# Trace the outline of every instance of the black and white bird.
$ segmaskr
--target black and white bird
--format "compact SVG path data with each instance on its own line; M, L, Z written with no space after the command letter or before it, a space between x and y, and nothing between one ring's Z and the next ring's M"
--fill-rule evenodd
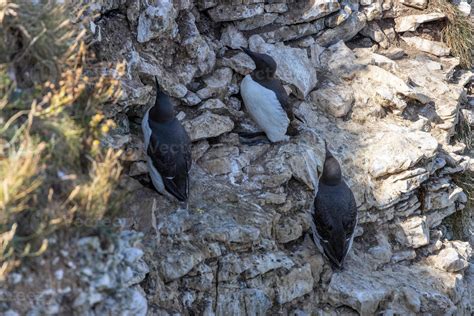
M289 107L288 96L282 84L275 76L277 65L274 59L270 55L253 52L248 49L242 47L241 49L253 60L256 66L255 70L250 74L245 76L241 84L241 88L240 92L245 105L251 117L264 132L269 140L273 142L285 141L289 139L287 132L290 122L290 118L293 119L293 114Z
M160 90L156 76L155 79L157 93L155 103L145 114L142 121L142 129L144 136L144 142L147 159L147 165L152 182L156 190L162 194L166 191L182 202L186 202L189 194L189 171L192 165L191 152L191 142L184 128L175 116L173 106L168 96Z
M326 155L322 174L319 180L319 186L317 194L314 200L314 211L312 215L312 223L314 241L319 250L328 258L332 266L337 269L342 269L347 254L351 248L357 223L357 210L355 198L351 190L347 185L342 178L341 169L338 162L329 150L326 143Z

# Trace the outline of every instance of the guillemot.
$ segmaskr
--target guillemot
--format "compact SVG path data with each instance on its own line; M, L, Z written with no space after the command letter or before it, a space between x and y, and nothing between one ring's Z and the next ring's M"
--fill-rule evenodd
M290 121L294 117L289 105L287 93L280 81L274 76L277 69L277 65L274 59L270 55L253 52L245 47L240 47L246 54L251 57L256 66L255 70L250 74L245 76L241 84L241 88L240 92L247 110L252 118L263 131L267 137L272 142L277 142L289 140L287 133Z
M353 193L342 178L341 169L339 163L329 150L326 143L326 155L322 174L319 180L319 185L317 194L314 200L314 211L312 215L312 225L314 242L318 248L329 260L332 266L338 269L342 269L347 254L351 248L357 223L357 211L356 202Z
M147 160L147 165L152 182L156 190L162 194L166 191L182 202L186 202L189 194L189 171L192 165L191 152L191 142L184 128L175 116L172 104L168 95L161 91L156 77L155 76L156 90L156 98L155 103L145 114L142 121L142 129L144 136L144 142Z

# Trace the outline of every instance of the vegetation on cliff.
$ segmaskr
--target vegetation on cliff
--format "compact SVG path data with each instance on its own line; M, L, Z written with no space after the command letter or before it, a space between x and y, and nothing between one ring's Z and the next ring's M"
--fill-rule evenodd
M0 112L0 280L4 279L8 272L19 265L25 258L37 256L48 249L47 236L57 230L73 227L76 220L87 217L89 223L99 224L104 215L117 208L117 203L112 203L121 169L118 158L120 152L102 148L99 141L115 124L104 115L105 106L114 102L120 95L118 80L123 70L123 65L118 65L113 72L104 73L105 65L98 63L88 49L86 33L81 24L75 23L74 19L82 14L73 8L51 1L41 6L34 5L31 1L1 1L0 6Z

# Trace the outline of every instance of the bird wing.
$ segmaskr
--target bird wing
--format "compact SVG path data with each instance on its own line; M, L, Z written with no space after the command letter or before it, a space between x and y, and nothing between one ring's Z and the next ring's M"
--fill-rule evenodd
M343 227L346 234L345 238L347 242L344 256L347 254L351 247L354 237L355 231L358 221L357 205L353 193L347 186L348 190L349 195L350 193L350 198L348 207L348 211L343 219Z
M319 189L314 201L314 211L313 215L314 227L314 234L315 242L319 249L323 248L323 252L335 267L341 268L345 258L351 247L357 222L357 210L354 197L349 187L343 183L336 187L328 187L320 183ZM341 254L337 255L338 250L333 247L344 247ZM335 237L335 233L341 234ZM342 243L339 245L338 238ZM344 230L341 233L340 229Z
M354 231L357 224L358 219L357 214L357 208L355 199L352 192L350 191L349 190L350 196L350 200L348 208L347 216L344 217L343 222L344 227L345 231L349 234Z
M314 210L313 219L315 224L316 232L319 238L326 241L330 239L331 229L332 231L332 226L330 221L328 211L327 213L328 206L324 199L318 194L315 199L314 206Z
M290 121L294 120L294 115L293 111L290 106L289 102L289 98L287 93L284 87L280 82L279 80L275 79L271 81L271 86L267 86L265 85L267 88L272 89L275 91L277 97L282 107L285 111L289 117Z
M189 138L178 137L176 144L180 144L173 147L173 143L169 143L161 142L156 135L152 133L147 151L147 153L155 167L162 177L164 185L167 191L181 201L185 201L187 198L189 190L189 182L188 175L191 165L191 152ZM180 136L181 132L174 136Z

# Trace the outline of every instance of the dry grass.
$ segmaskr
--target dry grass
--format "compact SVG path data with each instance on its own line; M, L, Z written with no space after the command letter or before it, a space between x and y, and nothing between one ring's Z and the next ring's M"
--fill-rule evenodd
M75 207L79 210L81 216L87 217L88 219L99 220L103 218L104 216L111 208L115 199L111 199L120 176L122 169L119 161L120 151L116 152L110 149L104 155L92 162L92 166L90 170L90 181L88 181L83 185L78 187L77 196L73 200L77 203Z
M120 152L100 147L100 141L114 126L114 122L106 118L102 110L105 105L115 102L120 95L119 78L123 72L124 65L111 66L97 63L84 41L84 33L68 19L68 12L74 12L69 8L51 1L45 4L35 5L30 1L12 1L0 0L0 217L0 281L5 279L7 273L22 263L25 258L42 254L47 248L47 237L59 229L70 231L75 218L87 218L89 223L99 222L102 218L116 209L115 196L120 195L116 189L122 168L119 159Z
M466 205L464 209L455 213L446 219L446 223L451 226L454 234L454 238L462 240L468 240L474 233L474 184L472 180L474 175L471 173L466 171L466 172L455 176L453 179L457 185L463 189L467 196L467 201Z
M470 68L472 65L472 56L474 48L474 34L473 25L469 17L465 17L453 4L446 0L436 0L431 4L441 12L445 13L447 17L447 21L442 31L442 40L447 46L451 48L451 51L454 56L459 58L461 67L466 68Z
M18 77L17 82L20 87L32 86L33 82L38 82L56 78L61 72L61 65L60 60L68 49L75 50L74 43L71 39L76 39L84 36L84 32L72 27L70 19L65 18L65 13L72 8L63 4L59 4L55 1L41 1L41 4L33 5L31 0L0 0L0 23L2 27L0 32L4 40L0 47L0 56L8 56L5 62L9 62L11 67L15 69Z
M459 111L459 121L457 125L456 125L454 137L455 140L462 143L466 145L467 152L471 151L473 149L474 139L474 134L469 122L467 120L464 116L462 111Z

